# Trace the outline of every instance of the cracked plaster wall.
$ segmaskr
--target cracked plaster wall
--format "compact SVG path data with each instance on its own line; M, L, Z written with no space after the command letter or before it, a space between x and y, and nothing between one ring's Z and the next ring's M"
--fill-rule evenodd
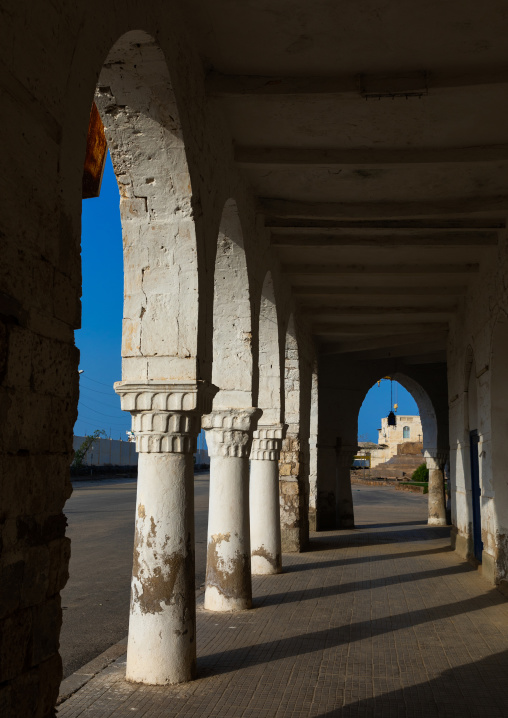
M450 421L450 471L452 487L452 544L463 558L472 558L472 500L471 495L469 431L477 428L479 436L478 446L481 499L481 532L483 544L482 573L491 582L497 584L508 576L508 497L506 471L506 429L508 421L506 352L508 348L506 332L506 318L508 311L508 248L506 234L501 232L499 245L483 258L480 272L461 304L455 320L452 324L448 344L448 370Z

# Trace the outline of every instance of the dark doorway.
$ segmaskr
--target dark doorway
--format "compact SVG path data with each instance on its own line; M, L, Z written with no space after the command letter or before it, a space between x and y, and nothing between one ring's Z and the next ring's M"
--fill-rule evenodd
M481 494L479 476L479 465L478 448L479 438L477 430L470 431L470 456L471 478L472 500L473 547L474 556L480 563L482 560L483 542L481 536L481 509L480 500Z

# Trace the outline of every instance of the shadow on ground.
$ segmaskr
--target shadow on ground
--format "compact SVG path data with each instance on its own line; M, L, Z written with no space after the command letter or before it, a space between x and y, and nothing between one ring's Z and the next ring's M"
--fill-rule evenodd
M508 651L503 651L476 662L454 667L441 673L438 678L401 689L384 692L380 695L356 701L342 707L318 714L315 718L341 718L391 716L404 716L432 718L449 718L454 715L471 718L505 718L508 714L508 696L505 688L508 671ZM383 667L380 676L386 675ZM398 681L398 675L393 678Z

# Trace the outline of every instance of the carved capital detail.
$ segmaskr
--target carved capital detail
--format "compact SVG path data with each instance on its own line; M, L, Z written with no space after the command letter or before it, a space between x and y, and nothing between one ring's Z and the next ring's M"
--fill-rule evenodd
M117 382L114 386L116 392L121 398L121 409L132 414L132 428L136 438L136 450L140 453L194 453L196 449L196 440L199 433L202 412L211 410L213 397L217 390L214 386L205 381L191 382Z
M283 424L267 426L258 426L257 430L253 432L253 438L250 458L256 460L279 461L280 453L287 429L287 425Z
M443 470L449 458L449 449L435 448L424 448L424 457L427 469L432 470Z
M208 448L210 456L235 457L248 457L250 454L253 432L262 413L261 409L253 408L247 409L221 409L213 411L202 418L202 428L206 431Z

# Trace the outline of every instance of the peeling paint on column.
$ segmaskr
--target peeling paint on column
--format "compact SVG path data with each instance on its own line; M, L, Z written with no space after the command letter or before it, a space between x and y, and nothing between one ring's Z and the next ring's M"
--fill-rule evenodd
M219 409L203 417L202 425L207 432L207 441L211 459L206 587L204 605L205 609L225 612L249 609L252 603L250 546L249 515L249 457L252 440L252 432L261 412L254 408L244 409Z
M223 537L219 534L211 539L208 544L207 555L206 584L213 587L226 598L231 599L239 597L247 598L251 597L250 562L250 557L237 550L232 558L225 560L217 549L223 541L229 542L229 534Z

